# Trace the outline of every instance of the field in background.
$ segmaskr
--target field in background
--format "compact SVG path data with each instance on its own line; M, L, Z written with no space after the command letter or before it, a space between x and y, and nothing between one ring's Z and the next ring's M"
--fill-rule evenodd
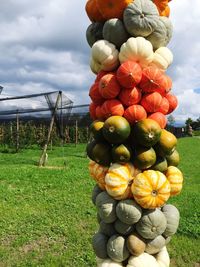
M88 161L85 156L85 145L71 146L63 148L56 148L52 151L48 151L48 165L52 168L37 168L36 164L39 158L40 153L38 149L25 150L17 154L0 153L0 267L21 266L38 266L95 267L95 259L90 242L92 236L98 228L96 220L96 211L90 200L91 193L94 183L89 177L87 170ZM175 204L181 213L181 221L178 233L172 240L168 247L172 261L171 267L198 267L200 263L199 249L200 245L200 195L199 191L200 185L200 138L180 138L178 148L181 155L181 162L180 167L185 176L184 188L181 195L170 199L171 203Z

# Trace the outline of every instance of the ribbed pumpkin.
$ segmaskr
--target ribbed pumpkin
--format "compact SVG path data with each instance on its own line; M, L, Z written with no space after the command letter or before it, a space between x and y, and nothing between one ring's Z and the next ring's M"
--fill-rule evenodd
M123 116L124 112L124 108L122 104L119 100L115 99L110 99L112 100L107 100L103 103L102 108L102 113L104 118L106 119L112 116Z
M179 224L180 214L177 208L174 206L170 204L167 204L162 207L162 211L164 214L166 218L167 222L167 226L164 233L162 234L166 237L167 237L171 236L175 234L178 228Z
M165 96L169 103L169 108L167 114L169 114L173 112L177 107L178 105L178 100L176 96L172 94L168 94Z
M105 19L106 20L113 18L122 18L124 10L127 6L128 4L132 2L132 0L96 0L98 8L100 12Z
M140 102L142 96L141 91L139 88L135 87L128 89L122 89L118 97L124 106L129 106L134 105Z
M142 207L146 209L154 209L158 207L160 207L167 201L170 196L170 190L171 190L169 181L168 180L164 174L158 171L151 170L147 170L142 173L137 175L133 182L131 188L134 198L138 204Z
M126 246L126 240L123 236L117 235L115 235L109 238L107 245L107 253L109 257L113 260L117 262L121 262L125 260L129 257L130 254Z
M137 63L132 61L127 61L123 63L122 63L118 69L117 72L117 78L119 82L123 87L128 88L132 88L139 84L140 80L141 82L142 74L142 70L141 66Z
M105 176L108 170L108 168L104 166L100 165L99 164L95 162L90 160L89 165L89 171L91 176L97 183L102 190L105 190Z
M153 65L163 70L165 70L172 64L173 60L173 55L170 49L166 47L161 47L159 48L155 51L153 61L149 64L152 65Z
M133 178L138 172L138 171L131 163L125 164L121 165L123 164L113 163L115 164L112 164L107 173L105 179L106 186L106 190L110 196L111 195L113 198L117 198L119 197L125 193L127 189L129 184L132 182Z
M90 103L89 107L89 111L91 119L93 120L97 119L96 112L97 105L93 102L91 103Z
M99 72L98 73L96 76L95 82L99 82L103 76L110 73L114 73L115 72L110 72L102 70Z
M103 39L103 35L102 35L104 23L98 22L94 22L88 26L86 33L86 38L88 43L91 48L93 44L97 41Z
M141 104L145 109L148 113L150 113L157 112L160 107L162 101L162 97L158 92L154 92L152 93L146 94L142 97Z
M129 106L126 110L125 109L124 116L129 123L133 125L136 122L140 121L144 119L146 119L147 115L147 114L144 108L140 105L133 105Z
M120 49L119 58L120 62L122 63L126 61L133 61L138 63L141 67L145 67L151 63L154 57L154 54L152 44L144 38L142 37L135 37L137 38L132 37L128 39L127 42L122 45Z
M98 105L103 103L104 102L104 98L102 96L99 91L99 86L98 82L95 82L91 87L89 93L89 95L91 99L94 103Z
M102 105L98 105L96 108L96 112L95 110L96 114L96 118L99 120L104 120L104 114L102 109Z
M99 10L97 6L97 1L95 0L88 0L85 7L86 11L86 12L88 16L91 21L104 21L104 19Z
M159 107L158 112L160 112L164 114L165 115L168 113L169 109L169 102L166 97L163 97L162 100L160 108Z
M106 71L110 71L114 70L118 67L119 63L118 56L118 51L114 45L105 40L100 40L96 42L95 42L91 50L91 57L90 64L91 70L95 73L97 73L101 71L102 70Z
M162 129L164 129L166 127L167 123L167 119L165 115L163 113L159 112L154 112L156 113L152 113L149 117L148 115L148 118L154 120L159 124Z
M168 92L169 92L172 86L172 82L170 78L165 74L164 75L163 71L158 68L154 66L150 66L148 67L143 69L143 73L141 81L139 85L143 92L148 93L153 92L157 92L163 95L164 95Z
M173 166L169 166L165 174L170 184L171 188L171 196L175 196L177 195L181 192L183 184L183 175L182 173L177 167Z
M116 78L115 74L106 74L100 79L99 84L99 92L102 97L106 99L111 99L116 98L118 94L119 94L121 89L119 84Z

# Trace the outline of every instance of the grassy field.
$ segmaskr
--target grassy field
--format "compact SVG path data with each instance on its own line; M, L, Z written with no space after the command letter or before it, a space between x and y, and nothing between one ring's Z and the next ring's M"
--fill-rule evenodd
M89 177L87 171L87 160L84 153L85 145L79 145L78 147L72 146L65 147L64 152L66 163L66 168L57 168L57 166L64 167L63 153L61 147L48 152L49 157L48 166L55 166L55 168L39 168L35 166L40 153L38 150L25 150L18 154L12 154L0 153L0 267L48 266L85 267L95 267L95 258L90 244L91 238L97 229L96 212L91 202L90 197L94 183ZM185 176L184 188L181 195L170 199L170 202L176 205L179 209L181 213L181 219L179 231L173 239L168 247L172 261L171 267L195 267L200 266L200 156L200 139L196 138L185 138L179 140L178 149L181 155L181 161L180 168L184 172Z

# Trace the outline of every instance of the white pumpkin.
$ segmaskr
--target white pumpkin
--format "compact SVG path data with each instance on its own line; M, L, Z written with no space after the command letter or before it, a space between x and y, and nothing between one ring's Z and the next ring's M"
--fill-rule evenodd
M170 265L170 260L169 255L165 246L155 257L146 253L144 253L139 256L131 256L129 259L129 261L127 267L169 267Z
M105 40L100 40L96 42L95 42L93 46L92 47L91 57L90 64L91 69L94 73L98 73L100 70L111 71L117 68L119 64L118 55L119 53L115 46L111 43Z
M161 47L157 49L154 54L153 61L149 64L152 65L153 65L163 70L165 70L172 64L173 60L173 55L171 51L171 50L166 47Z
M97 267L122 267L123 265L121 263L115 262L110 259L103 259L97 258Z
M137 38L132 37L128 39L127 42L122 45L120 49L119 58L120 62L122 63L128 60L133 61L138 63L143 67L145 67L151 63L154 57L153 47L151 43L144 38L142 37L135 37Z

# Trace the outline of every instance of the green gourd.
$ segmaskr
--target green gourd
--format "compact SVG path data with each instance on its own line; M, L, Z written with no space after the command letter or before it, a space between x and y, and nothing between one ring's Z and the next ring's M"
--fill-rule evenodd
M115 234L116 234L115 227L114 229L114 224L112 223L106 223L103 221L101 221L100 224L99 232L100 232L105 235L110 237L111 236Z
M158 156L156 160L156 163L150 168L157 171L164 172L167 170L168 166L166 158L162 157L160 157Z
M133 3L129 4L126 9L125 9L123 18L126 29L130 35L135 37L139 36L146 37L150 35L156 28L159 20L159 15L158 11L156 7L151 1L147 0L134 0Z
M180 159L180 158L179 154L177 150L173 150L175 151L170 155L166 155L166 159L167 159L168 166L175 166L175 167L179 165Z
M165 204L167 205L163 206L162 211L165 217L166 217L167 225L165 230L163 234L163 236L167 237L171 236L175 234L177 230L179 225L180 215L178 209L174 206L170 204Z
M101 219L106 223L113 223L117 218L116 213L116 209L117 201L108 195L106 191L99 193L96 199L96 204L97 210Z
M88 43L91 48L93 44L97 41L103 39L103 29L104 23L99 22L95 22L91 24L90 24L87 29L86 34L86 38Z
M120 19L114 18L106 21L103 28L103 38L111 43L112 43L118 48L120 48L123 43L126 42L129 37L130 37L125 28L123 23Z
M96 198L98 195L99 194L102 192L101 188L97 185L95 185L92 192L92 196L91 200L92 198L92 202L95 206L96 201Z
M148 240L146 243L146 247L145 251L149 254L155 254L159 252L165 245L166 243L165 238L161 235L157 236L155 239L151 240Z
M134 162L134 165L138 168L142 170L150 168L150 167L156 163L156 154L153 148L141 147L142 146L138 147L137 146L136 150Z
M104 259L106 259L108 257L107 252L107 247L108 237L105 235L101 233L97 233L93 236L92 241L92 246L95 253L97 257Z
M119 220L116 220L114 224L115 230L116 230L118 234L124 235L128 235L134 230L134 226L133 225L129 225L122 222L118 219Z
M114 261L119 262L121 262L125 260L129 257L130 254L128 250L126 245L126 241L124 237L119 235L115 235L109 238L107 245L107 253L110 258Z
M117 216L123 223L131 225L137 223L140 219L142 215L142 210L140 206L133 200L129 199L125 199L127 200L123 200L119 201L119 202L116 207L116 212Z
M165 229L166 229L167 223L165 216L161 210L157 209L153 210L146 210L140 220L136 225L136 229L139 234L144 238L147 239L153 239L160 235L164 233Z

